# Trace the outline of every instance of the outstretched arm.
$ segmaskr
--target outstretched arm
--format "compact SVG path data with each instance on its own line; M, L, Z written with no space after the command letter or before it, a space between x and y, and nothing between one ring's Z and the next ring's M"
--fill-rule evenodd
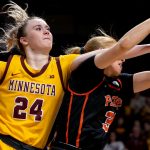
M126 59L142 55L147 53L150 52L150 45L145 45L141 46L136 44L139 44L150 32L150 19L147 19L127 32L113 47L107 49L103 49L97 50L84 54L83 54L76 58L71 67L71 71L72 70L76 69L79 65L80 64L88 58L92 56L92 55L96 55L95 62L95 63L97 67L102 69L108 66L118 59ZM148 50L148 52L145 51Z
M149 35L150 31L150 19L147 19L130 30L112 47L108 49L103 53L99 54L96 55L95 59L95 63L97 67L102 69L107 67L113 63L115 61L121 59L119 58L124 58L126 53L143 40L144 40L145 37Z

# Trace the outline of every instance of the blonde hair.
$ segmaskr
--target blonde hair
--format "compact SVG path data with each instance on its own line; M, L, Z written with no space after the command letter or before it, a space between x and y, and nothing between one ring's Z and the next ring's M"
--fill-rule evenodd
M25 36L25 28L29 20L36 18L40 18L38 17L29 17L26 11L27 11L28 6L26 3L26 7L27 8L23 9L18 5L15 2L11 1L9 1L11 2L3 6L3 10L0 14L6 14L14 20L14 23L8 24L9 27L7 27L8 29L1 28L1 29L4 33L4 35L0 41L0 44L6 44L7 50L9 50L14 47L16 46L20 49L23 49L22 45L19 40L21 36Z
M106 34L103 30L99 29L98 29L101 34L102 35L96 36L94 36L89 39L85 44L83 48L84 48L84 53L99 49L102 48L100 49L108 48L114 45L117 41L118 40L114 40L116 39ZM70 47L72 48L68 48L65 53L68 54L80 54L81 47Z

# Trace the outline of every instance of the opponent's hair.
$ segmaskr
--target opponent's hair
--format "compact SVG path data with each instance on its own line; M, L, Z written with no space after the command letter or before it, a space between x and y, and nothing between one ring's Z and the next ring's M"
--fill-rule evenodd
M83 47L73 47L66 49L65 53L68 54L80 54L88 52L95 50L100 49L108 48L114 45L117 41L116 39L112 37L107 34L101 29L96 29L99 30L99 34L101 35L96 36L92 36L85 44Z

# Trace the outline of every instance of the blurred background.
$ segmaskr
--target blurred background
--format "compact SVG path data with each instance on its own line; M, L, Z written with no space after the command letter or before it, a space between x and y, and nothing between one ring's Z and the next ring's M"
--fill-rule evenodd
M90 0L86 1L82 0L42 0L13 0L24 8L26 8L25 3L28 3L28 12L30 15L34 15L42 17L47 21L50 26L52 33L54 37L54 44L51 53L52 56L57 56L63 54L63 50L69 47L74 46L83 46L85 42L89 39L92 34L96 34L96 29L101 28L108 34L114 36L117 40L125 33L133 27L139 23L150 17L149 4L148 0L138 0L134 1L128 0L122 1L112 0L114 1L102 0ZM110 132L110 136L108 144L107 150L116 150L115 147L116 146L118 150L145 150L150 149L150 90L146 91L136 95L131 100L129 104L125 105L120 114L119 118L116 119L114 124L112 127L112 132ZM129 60L124 63L124 68L123 72L133 73L144 70L150 70L150 54L146 54L146 55ZM0 27L4 27L5 17L2 15L0 15ZM150 42L150 35L144 40L139 44L145 44ZM0 8L9 1L6 0L0 0ZM124 149L119 148L123 143Z

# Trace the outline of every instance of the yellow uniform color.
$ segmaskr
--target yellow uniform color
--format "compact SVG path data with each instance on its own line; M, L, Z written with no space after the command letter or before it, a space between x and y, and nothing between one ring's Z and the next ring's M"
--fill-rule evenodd
M6 62L0 61L0 79L3 81L0 85L0 133L5 135L9 135L29 145L39 148L44 148L51 130L57 114L61 104L64 93L61 82L57 67L55 57L49 57L51 58L48 64L43 67L40 71L35 70L30 67L22 56L14 55L12 58L8 67L6 67ZM63 78L64 83L66 84L70 73L70 66L72 62L78 55L70 54L72 55L61 55L59 58L62 70ZM10 150L14 149L9 147L4 150ZM0 141L0 149L2 149L2 145ZM5 72L5 67L8 70ZM4 73L6 78L3 78Z

